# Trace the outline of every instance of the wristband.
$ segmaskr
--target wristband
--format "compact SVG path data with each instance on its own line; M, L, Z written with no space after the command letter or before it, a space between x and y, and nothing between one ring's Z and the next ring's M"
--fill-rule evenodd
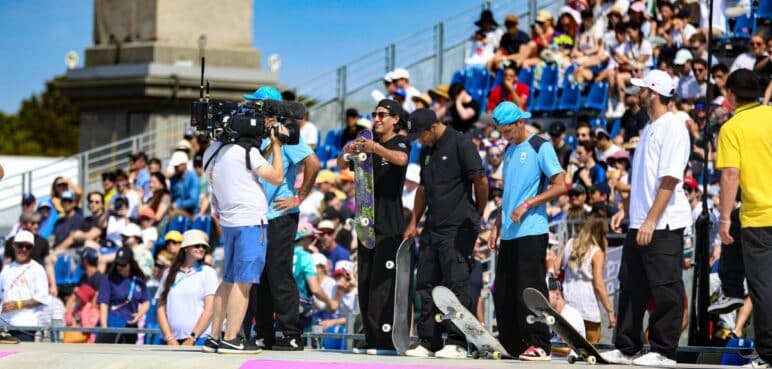
M720 223L723 224L731 224L731 221L729 220L720 220Z
M17 309L20 310L22 309L23 305L22 301L21 300L17 300Z
M295 199L296 203L297 204L299 205L302 201L301 197L299 195L295 195Z
M197 339L198 336L195 332L191 332L190 334L190 338L195 339L193 340Z
M524 201L521 206L522 206L526 209L524 210L528 210L530 207L530 205L526 202L528 201Z

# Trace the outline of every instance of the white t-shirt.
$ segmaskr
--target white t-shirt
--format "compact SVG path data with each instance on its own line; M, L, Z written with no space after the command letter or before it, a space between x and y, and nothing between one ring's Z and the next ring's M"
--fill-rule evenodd
M299 206L300 215L302 219L309 220L314 220L319 218L320 214L319 209L322 202L324 198L324 194L317 190L313 190L301 203Z
M42 304L32 308L25 308L8 312L1 312L0 315L4 323L16 326L37 326L45 306L49 303L48 286L48 280L47 275L43 267L38 263L34 261L30 261L25 264L18 264L15 261L5 267L0 274L0 299L3 303L8 302L33 299Z
M730 68L730 72L733 72L738 69L747 69L753 71L756 61L756 57L750 52L746 52L737 56L733 62Z
M644 127L632 161L630 207L630 228L639 229L653 204L662 177L670 176L682 181L691 150L689 135L685 124L672 113L667 112L654 122L650 122ZM692 224L690 206L683 189L680 184L675 186L675 190L664 211L657 222L656 229L661 230L667 227L672 230L687 227Z
M320 285L324 293L331 299L335 297L334 293L336 289L336 281L332 278L328 276L319 276L320 281ZM314 300L318 310L323 311L327 309L326 304L322 302L315 297L314 296Z
M679 28L675 27L671 28L670 34L672 41L676 46L680 47L684 45L697 31L691 24L687 23L684 27L684 31L682 35Z
M314 147L318 145L319 137L319 131L317 127L309 121L300 129L300 136L305 143L310 146L313 145Z
M412 211L414 207L415 197L417 192L417 188L416 187L413 191L409 191L405 188L403 188L402 197L402 201L403 207L411 210Z
M218 279L216 271L208 266L203 265L192 268L187 274L181 270L177 273L175 283L172 283L167 299L166 308L169 325L176 339L187 339L194 328L204 308L204 300L206 296L214 295L218 286ZM160 298L169 271L167 268L162 277L155 298ZM202 332L197 332L199 336L210 333L211 324Z
M213 201L214 209L219 212L221 225L228 227L237 227L258 225L267 223L266 215L268 210L266 196L263 186L261 185L255 172L260 166L268 164L257 148L251 148L250 153L252 171L246 170L245 149L236 144L229 144L221 149L210 163L207 171L208 179L215 201ZM203 156L203 163L208 162L222 142L215 142L208 147Z
M568 321L568 322L577 332L586 337L586 332L584 322L582 316L578 310L567 304L565 304L563 309L560 313L563 318Z
M648 55L648 57L644 63L643 62L645 68L651 68L653 65L653 61L652 57L653 53L653 49L651 45L647 39L643 39L640 44L635 44L629 41L622 44L617 47L616 52L625 55L628 59L632 59L639 62L641 55Z
M619 146L613 144L607 149L602 151L600 148L596 148L596 156L598 160L602 162L606 162L609 157L618 152L622 150Z
M346 317L351 314L356 310L357 298L357 289L353 289L353 290L343 295L339 303L338 312L342 317ZM337 291L337 285L335 285L332 293L330 296L331 298L335 298Z
M106 231L106 239L112 241L116 247L122 247L122 236L124 229L129 222L128 218L118 218L114 216L109 216Z
M147 246L149 245L151 246L157 241L158 237L158 230L154 227L152 226L145 229L141 230L142 240L143 245Z

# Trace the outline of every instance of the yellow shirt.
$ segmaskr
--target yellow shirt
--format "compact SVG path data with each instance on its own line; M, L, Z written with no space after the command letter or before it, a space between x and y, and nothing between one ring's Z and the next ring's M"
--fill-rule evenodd
M716 165L717 169L730 168L738 168L742 193L742 205L740 213L741 224L743 228L750 227L772 227L772 124L770 120L772 116L772 106L762 106L755 103L744 105L736 109L734 117L729 120L721 127L719 135Z

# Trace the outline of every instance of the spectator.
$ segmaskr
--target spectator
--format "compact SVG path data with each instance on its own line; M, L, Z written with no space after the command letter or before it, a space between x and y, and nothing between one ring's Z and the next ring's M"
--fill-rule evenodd
M155 258L157 261L157 265L159 265L163 268L167 268L171 266L172 262L178 253L181 247L181 243L183 238L181 232L174 230L167 232L164 238L164 244L161 248L157 248L155 252L156 253Z
M620 204L629 197L629 192L630 188L629 183L630 155L626 150L620 150L607 159L608 168L607 175L608 183L613 192L613 202L616 204Z
M190 127L185 129L183 136L183 139L188 141L191 146L191 150L189 153L190 156L193 156L198 153L203 152L203 150L200 146L197 137L195 129Z
M698 32L689 37L689 48L691 52L693 57L696 59L708 60L707 42L705 34ZM711 59L711 67L719 64L718 60L716 59L714 54Z
M503 79L502 84L493 87L488 97L487 111L492 111L501 101L511 101L518 105L521 109L525 109L527 107L530 88L525 84L517 80L517 73L514 66L510 64L505 67L503 71Z
M595 156L597 160L605 165L608 158L617 152L622 150L621 148L613 143L608 132L605 128L599 127L595 129L594 134L595 142L596 146L595 151Z
M417 110L418 109L429 108L431 107L431 97L427 94L429 93L422 93L422 94L418 96L414 96L411 98L415 105Z
M471 39L471 44L468 50L468 54L464 61L466 67L481 68L489 64L495 57L495 44L493 39L486 36L486 32L481 29L477 29Z
M688 22L689 11L676 11L674 4L668 1L660 1L658 4L659 12L658 14L661 20L657 27L657 35L665 39L667 47L677 49L685 45L697 31L695 27Z
M147 250L151 250L152 246L154 245L158 238L158 232L157 228L153 226L155 215L151 207L145 207L140 211L139 216L138 223L141 230L141 245Z
M146 278L134 259L132 249L125 245L117 251L114 261L107 275L104 276L99 289L97 299L100 309L100 327L138 328L138 322L146 315L150 305L150 297L146 285ZM97 343L115 343L134 344L137 340L137 334L100 333L97 337Z
M591 128L588 122L584 121L579 121L576 126L576 135L578 144L591 143L592 141Z
M765 38L762 33L757 33L751 37L749 44L750 46L750 50L737 56L730 67L730 72L733 72L739 69L744 69L753 70L757 63L768 57L766 46Z
M209 245L206 234L199 230L190 230L185 232L181 246L181 251L175 256L170 268L165 271L160 281L160 287L155 295L158 302L158 322L167 345L174 346L180 345L187 346L196 345L200 337L211 332L211 321L213 310L214 296L218 286L217 272L211 267L203 264Z
M145 206L153 210L154 214L154 223L159 224L163 222L172 203L172 197L167 187L166 178L159 172L151 174L149 183L152 195L148 201L147 201Z
M36 199L34 195L30 193L22 194L21 211L22 214L27 213L35 213L37 207L37 203ZM22 222L17 222L5 238L7 239L12 238L22 227Z
M359 118L359 113L355 108L350 108L345 111L346 122L346 126L343 130L341 137L341 141L342 147L349 142L355 139L359 133L364 128L357 124Z
M64 209L61 203L61 197L64 192L70 191L74 195L73 200L76 205L79 204L83 194L81 188L76 185L70 178L58 177L53 182L51 193L51 198L54 208L62 216L66 215Z
M435 113L440 121L443 121L448 113L448 108L450 99L449 92L449 86L445 84L441 84L436 87L428 92L433 101L431 108Z
M13 243L15 259L0 272L0 299L2 303L0 317L6 324L13 326L38 326L41 315L45 305L49 304L48 287L48 278L43 267L31 258L31 251L35 246L35 237L31 232L22 230L15 237ZM10 331L9 333L19 340L29 342L34 341L34 336L24 331Z
M298 226L298 230L295 237L296 243L294 247L294 251L293 276L298 288L299 293L300 315L300 324L304 331L310 330L312 322L312 318L316 309L314 299L325 306L331 312L337 311L337 302L331 299L322 288L320 281L317 275L317 266L311 253L307 252L303 247L313 241L315 231L312 225L308 223L303 223Z
M633 23L640 25L640 29L642 34L644 38L647 38L655 36L656 28L656 21L652 20L648 20L648 12L646 6L643 1L634 1L630 6L628 14L629 16L629 23Z
M162 164L160 159L156 158L151 158L148 162L148 168L149 172L151 175L157 173L162 173Z
M692 54L686 49L682 49L677 52L673 63L678 74L678 81L675 92L680 98L689 99L695 99L699 96L700 88L695 76L691 74Z
M324 330L336 325L345 325L349 316L356 310L357 302L357 289L356 274L353 270L353 266L350 261L343 260L338 262L334 273L334 277L336 281L336 285L333 292L333 301L337 302L338 306L337 313L334 318L323 320L319 323Z
M562 285L558 279L548 276L548 282L549 300L550 306L558 312L580 335L589 339L586 330L585 322L580 311L575 308L564 299L564 293ZM556 348L552 347L552 353L557 355L573 357L579 356L574 351L569 348Z
M133 189L141 193L143 201L147 201L152 194L149 183L150 181L150 174L147 168L147 156L143 151L130 154L129 158L130 162L129 177L132 188Z
M590 186L594 183L602 182L606 180L605 170L603 167L597 164L594 158L594 154L593 145L590 143L579 143L576 151L577 155L577 160L579 164L579 168L572 178L572 183L579 183L584 185L585 187Z
M541 9L537 14L535 23L532 27L532 40L529 44L530 51L539 56L542 50L549 48L556 33L553 16L547 9Z
M198 214L199 196L200 186L198 176L192 171L188 171L188 158L186 154L181 152L175 152L172 156L170 164L174 169L174 174L170 179L170 186L172 201L172 209L190 216Z
M561 122L554 122L549 128L550 141L555 149L557 156L562 168L566 170L568 166L571 154L573 150L565 142L565 136L566 126Z
M122 170L119 169L115 171L116 182L115 182L117 191L116 194L127 201L126 205L128 211L127 216L132 219L137 219L139 207L141 204L141 197L139 193L131 189L129 182L128 175ZM119 197L114 195L112 199L113 203L108 204L108 208L115 208L115 200Z
M503 34L502 30L498 28L499 26L494 17L491 10L486 9L481 12L480 17L474 24L482 31L485 37L491 41L494 45L498 45Z
M580 12L564 5L564 6L560 8L560 13L556 30L559 34L569 36L573 45L574 39L575 41L579 31L579 26L582 22Z
M585 186L579 183L574 183L569 190L569 206L567 214L567 220L570 221L579 222L583 223L590 213L591 209L587 204L587 191ZM569 233L573 234L574 232Z
M198 177L200 186L199 195L199 213L196 215L202 217L207 216L210 212L209 194L210 187L208 183L208 178L205 172L202 154L196 154L193 160L194 171Z
M312 150L316 150L319 140L319 131L315 124L314 124L308 120L309 118L308 113L304 118L298 120L298 124L300 128L300 137Z
M128 200L122 196L115 196L113 199L113 209L108 217L106 231L105 230L106 246L110 248L122 247L122 235L126 226L131 223L130 219L128 217Z
M519 66L527 55L527 47L531 37L525 32L519 29L519 18L513 14L506 15L505 22L504 22L506 31L501 37L495 56L489 68L496 69L502 62L506 60ZM488 111L493 111L489 107Z
M78 210L75 193L71 191L64 191L61 195L60 200L60 204L62 207L61 217L56 221L53 232L53 245L58 248L70 235L74 231L79 230L83 221L83 217Z
M336 282L331 276L329 272L330 268L328 259L322 254L317 252L311 254L315 265L320 287L327 297L334 297ZM314 298L316 309L319 311L329 310L326 303L316 297ZM309 243L304 247L309 248ZM315 240L310 240L307 242L312 242Z
M490 146L487 150L485 161L483 163L483 167L485 171L485 175L489 177L495 175L502 176L502 172L503 152L502 148L498 146Z
M53 261L49 256L49 242L44 238L38 234L40 222L40 214L34 213L22 213L19 219L21 226L19 232L26 231L34 235L33 247L28 252L30 258L44 267L48 280L48 292L53 296L57 296L58 292L55 278ZM9 265L16 259L15 250L13 245L16 236L6 239L4 246L4 251L3 266Z
M464 133L470 130L473 124L478 120L480 113L480 104L471 97L464 89L463 85L459 84L452 84L449 89L450 105L448 109L448 115L445 120L448 120L450 125L460 132Z
M100 244L105 233L107 225L107 215L104 208L104 196L99 192L90 192L87 196L89 210L91 214L82 221L78 229L70 232L69 236L60 243L57 247L58 250L65 250L71 247L80 247L87 243L92 247Z
M144 274L147 279L152 275L152 270L154 266L154 261L152 255L142 242L142 238L141 229L134 223L127 224L122 233L123 239L122 241L123 247L130 247L137 265Z
M622 115L620 124L621 128L620 133L617 137L621 137L624 142L628 142L634 137L639 136L640 132L649 120L648 114L646 110L641 108L640 99L640 88L633 86L629 86L624 89L625 99L625 113ZM616 141L617 145L622 142Z
M639 72L653 67L653 48L649 41L644 38L640 23L632 21L628 23L627 32L627 41L616 48L613 56L616 62L616 71L608 77L615 83L618 102L612 116L619 117L624 113L624 89L627 85L634 72Z
M104 274L98 270L99 257L99 253L96 249L89 247L84 247L79 252L81 264L84 273L78 284L79 288L86 285L94 289L95 293L99 291ZM95 297L92 301L96 301L96 294Z
M698 91L697 98L702 98L706 97L707 89L708 69L706 60L702 59L694 59L692 63L692 70L698 86Z
M334 237L336 227L333 221L325 219L319 222L317 226L318 242L320 247L320 251L330 262L333 265L340 261L350 261L350 254L348 250L340 245L336 244Z
M99 309L95 302L96 290L86 283L78 287L71 296L73 299L72 306L65 306L65 314L64 318L66 326L70 327L91 328L97 327L99 320ZM96 336L94 333L80 332L65 332L63 341L66 343L94 343Z
M404 90L406 95L403 107L407 112L411 112L415 110L415 105L412 100L412 97L421 95L421 92L414 87L410 85L409 78L410 80L410 73L406 69L402 68L396 68L392 73L392 77L393 77L396 88Z
M608 56L604 51L604 46L603 41L593 26L594 20L592 11L586 10L581 13L581 21L580 34L575 38L574 49L571 54L573 62L577 67L574 72L574 76L578 84L593 79L608 66Z

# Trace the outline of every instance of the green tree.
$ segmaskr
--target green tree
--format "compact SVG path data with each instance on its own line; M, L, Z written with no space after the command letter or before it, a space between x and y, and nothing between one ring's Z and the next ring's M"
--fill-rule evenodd
M38 96L34 95L22 101L19 111L14 115L7 115L0 112L0 139L0 155L68 156L74 154L78 151L79 123L79 110L68 101L54 85L54 81L49 81L44 92Z

